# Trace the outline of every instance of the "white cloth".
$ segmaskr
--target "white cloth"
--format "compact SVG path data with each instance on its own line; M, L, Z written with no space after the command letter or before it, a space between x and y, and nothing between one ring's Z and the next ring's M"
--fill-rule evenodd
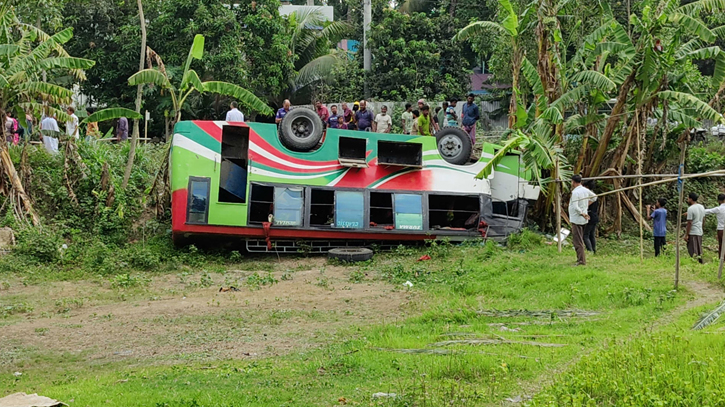
M226 121L229 122L244 122L244 117L243 113L236 108L234 108L227 112L226 117Z
M377 126L377 133L386 133L388 130L392 125L392 120L390 115L383 115L379 113L380 114L377 114L375 118L375 122Z
M79 123L79 119L78 118L75 114L71 114L70 116L71 120L66 122L66 131L68 135L73 136L77 139L79 138L77 131Z
M725 202L717 207L705 210L705 215L712 214L716 214L717 220L717 230L725 230Z
M43 136L42 138L43 144L45 148L48 152L52 154L56 154L59 152L58 147L58 139L48 136Z
M703 221L705 214L705 210L703 205L697 203L690 206L687 211L687 220L692 222L689 235L696 236L703 236Z
M44 130L49 130L53 131L60 132L60 130L56 120L52 117L46 117L42 120L41 125L41 129Z
M568 209L571 223L578 225L586 225L589 221L584 217L588 212L589 201L594 202L597 198L595 194L590 190L579 184L572 192Z

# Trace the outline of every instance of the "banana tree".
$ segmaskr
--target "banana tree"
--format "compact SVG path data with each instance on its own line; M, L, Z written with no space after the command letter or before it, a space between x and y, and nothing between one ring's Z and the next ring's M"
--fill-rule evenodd
M193 92L206 93L215 93L235 98L241 104L264 115L269 115L273 113L272 109L249 91L237 85L219 81L202 81L196 71L190 68L193 60L201 60L204 52L204 35L196 34L183 69L181 81L176 85L172 84L166 70L148 69L142 70L131 76L128 80L129 85L134 86L142 84L155 85L170 95L173 110L172 114L173 120L172 125L181 120L182 110L187 99Z
M454 36L454 40L459 40L463 41L468 40L488 34L492 31L496 33L503 34L511 49L511 53L512 93L509 106L508 127L512 128L516 127L517 118L521 117L525 111L519 104L519 98L520 86L519 81L521 69L524 58L524 47L522 43L522 37L528 24L528 17L530 8L523 13L521 21L513 7L510 0L498 0L499 8L499 14L503 17L500 22L486 21L478 21L471 23L462 29Z

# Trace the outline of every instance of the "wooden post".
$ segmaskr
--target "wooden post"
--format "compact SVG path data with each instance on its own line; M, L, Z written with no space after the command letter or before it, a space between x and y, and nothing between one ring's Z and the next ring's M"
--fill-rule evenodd
M145 129L144 132L144 137L146 144L148 141L148 134L147 136L148 126L149 114L148 110L145 111L144 122Z
M722 279L723 264L725 260L725 229L723 232L723 237L720 243L722 250L720 254L720 259L718 273L718 280Z
M561 253L562 251L561 225L561 182L557 177L556 184L556 216L557 240L558 252Z
M679 282L680 260L681 223L682 207L684 196L684 180L682 180L680 185L677 186L680 188L679 193L678 206L676 222L676 260L675 275L674 288L677 289ZM690 137L686 137L680 146L681 150L680 159L680 165L678 169L678 173L681 178L684 173L684 165L687 143Z
M640 247L640 261L644 260L643 259L643 226L644 220L642 200L642 178L640 177L637 181L638 186L639 212L639 221ZM640 131L639 114L636 118L637 153L638 166L637 169L637 175L642 175L642 157L641 142Z

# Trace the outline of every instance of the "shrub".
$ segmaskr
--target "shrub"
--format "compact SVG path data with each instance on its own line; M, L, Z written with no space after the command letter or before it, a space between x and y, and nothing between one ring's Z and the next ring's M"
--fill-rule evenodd
M44 262L56 262L60 260L63 249L63 240L57 235L52 233L46 229L34 228L28 228L18 230L17 239L17 245L15 250L20 254Z
M540 246L544 244L544 236L528 229L523 229L518 233L512 234L508 236L507 242L507 246L512 249L520 249L527 250L535 248Z

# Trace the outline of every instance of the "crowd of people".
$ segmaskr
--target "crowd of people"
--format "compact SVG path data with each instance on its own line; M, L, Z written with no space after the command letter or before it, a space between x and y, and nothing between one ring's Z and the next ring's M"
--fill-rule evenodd
M400 118L403 133L409 135L416 135L431 136L444 127L449 126L462 127L468 134L474 144L476 139L476 125L480 118L480 108L475 104L473 95L469 93L459 115L456 108L458 100L454 98L431 111L431 106L422 99L417 102L417 110L409 103L405 103L405 109ZM346 102L339 105L332 105L328 108L319 101L315 103L315 111L327 129L340 129L389 133L393 130L393 119L390 114L388 106L384 105L380 108L380 112L376 114L369 109L367 101L361 100L353 103L352 108ZM289 100L285 100L282 107L278 109L274 120L279 124L290 110L291 105ZM233 112L236 106L226 115L229 122L229 113Z
M572 191L568 209L570 221L572 226L572 238L577 257L576 265L586 265L586 251L596 253L596 231L599 220L599 202L594 191L595 185L594 181L589 181L583 185L581 176L576 175L572 177ZM698 202L699 196L693 192L688 195L687 222L683 238L686 242L689 255L702 263L703 245L703 222L706 215L715 214L717 219L717 227L716 236L718 243L718 256L722 255L723 247L722 243L725 226L725 194L718 194L718 206L708 209ZM666 245L666 238L667 230L666 225L668 213L666 208L667 200L663 198L658 198L654 205L647 205L647 219L653 222L654 251L656 256L660 255Z
M82 133L80 121L73 106L68 106L65 111L68 118L64 125L64 132L62 131L57 119L57 115L52 111L44 112L37 122L32 114L26 113L22 123L16 118L12 110L4 112L5 117L4 130L5 139L7 143L17 145L23 142L31 141L31 137L36 136L50 152L57 152L58 136L63 133L78 140ZM128 118L118 118L115 123L115 140L120 141L128 139ZM96 139L102 136L97 122L87 122L85 132L86 138ZM87 106L86 111L88 115L94 114L95 109Z

